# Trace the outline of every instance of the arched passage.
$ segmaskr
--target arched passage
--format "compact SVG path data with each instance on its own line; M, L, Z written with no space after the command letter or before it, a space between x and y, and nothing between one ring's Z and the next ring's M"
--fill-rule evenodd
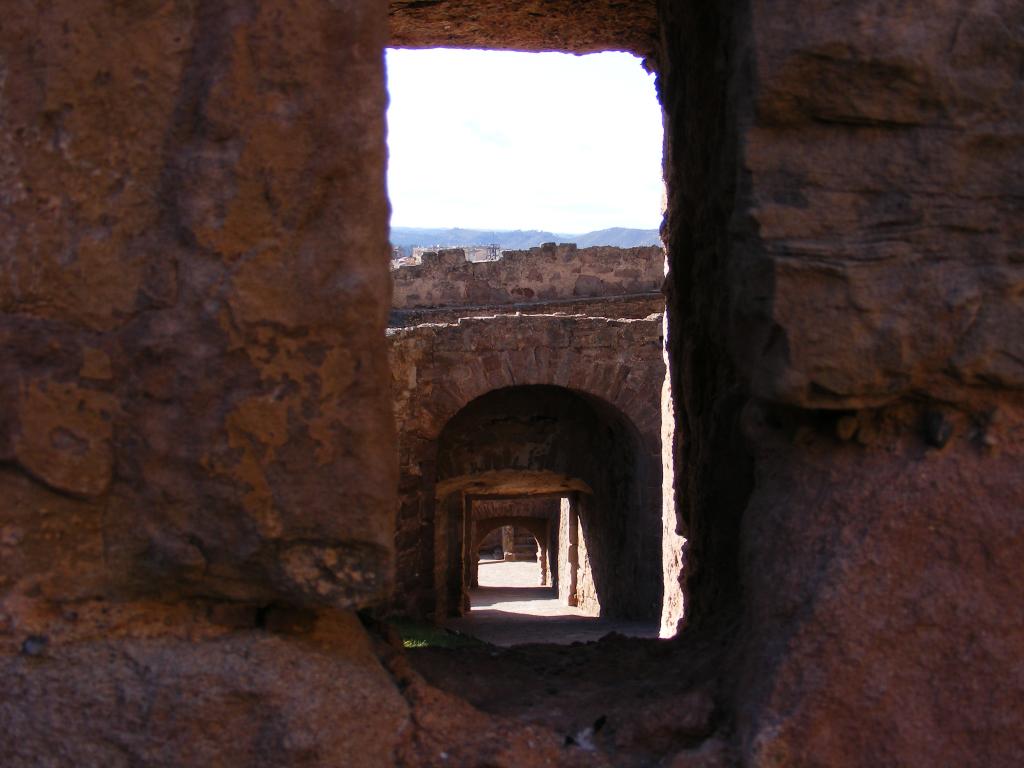
M527 560L537 563L537 577L535 586L553 587L552 575L557 569L557 534L559 523L559 500L554 498L501 500L471 499L468 508L470 520L465 559L469 570L470 587L479 587L478 573L480 558L484 556L485 541L490 539L490 555L495 555L495 544L503 561Z
M660 400L664 379L661 319L625 320L577 316L525 315L459 319L458 324L429 324L389 330L389 338L399 438L399 496L395 540L396 549L394 611L409 616L444 619L446 611L438 612L437 597L444 583L443 569L435 556L435 545L445 513L440 507L436 486L439 479L439 443L443 429L474 400L505 388L529 385L553 385L587 397L618 414L642 436L645 509L660 508L662 495Z
M620 411L598 398L549 384L498 388L471 401L446 423L438 441L435 525L435 576L437 616L457 615L467 608L470 578L472 500L500 497L559 496L572 499L573 521L578 521L579 545L585 552L583 575L594 587L601 617L650 618L657 617L661 602L660 539L661 532L659 500L648 492L653 468L639 432Z

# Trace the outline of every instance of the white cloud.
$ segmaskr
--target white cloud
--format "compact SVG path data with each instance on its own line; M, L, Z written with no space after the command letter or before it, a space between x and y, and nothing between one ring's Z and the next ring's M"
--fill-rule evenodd
M655 228L660 224L663 187L661 172L662 125L652 77L643 71L638 58L618 52L583 56L435 49L431 50L389 50L387 56L390 100L388 185L394 226L452 226L501 229L545 229L566 234L615 226Z

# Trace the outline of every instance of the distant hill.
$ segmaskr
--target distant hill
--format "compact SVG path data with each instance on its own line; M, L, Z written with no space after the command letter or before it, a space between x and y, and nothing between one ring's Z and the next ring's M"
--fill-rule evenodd
M454 228L426 228L392 227L391 232L391 243L407 253L415 246L428 247L436 245L445 246L498 244L502 250L524 250L546 242L575 243L581 248L602 245L622 247L633 247L662 244L657 229L633 229L617 227L579 234L552 233L547 231L531 230L500 231Z
M595 246L613 246L625 248L643 246L662 245L658 229L649 229L649 230L614 227L576 235L559 235L559 242L574 242L581 248Z

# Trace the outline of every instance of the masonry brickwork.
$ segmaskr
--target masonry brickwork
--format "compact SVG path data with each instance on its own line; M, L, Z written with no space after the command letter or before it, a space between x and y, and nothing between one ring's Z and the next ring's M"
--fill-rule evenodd
M527 302L550 302L659 292L664 278L665 257L662 249L654 246L624 249L613 247L592 247L581 249L572 244L557 245L553 243L524 251L504 251L501 259L494 261L468 262L461 248L424 254L422 263L393 269L393 306L397 311L433 307L496 307Z

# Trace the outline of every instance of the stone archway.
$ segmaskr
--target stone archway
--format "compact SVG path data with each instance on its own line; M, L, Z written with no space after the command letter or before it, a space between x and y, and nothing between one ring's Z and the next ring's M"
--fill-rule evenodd
M478 568L485 541L492 537L500 543L503 560L537 559L538 567L538 585L557 587L560 497L536 497L503 498L470 497L467 512L469 516L468 535L466 541L465 557L468 568L468 582L471 587L478 586ZM520 532L526 532L536 542L533 551L521 552L514 537Z
M530 385L497 389L471 401L446 424L438 440L434 552L435 616L458 615L468 604L467 592L470 581L471 503L474 496L571 495L580 530L579 545L588 554L579 561L588 563L582 581L593 584L593 611L603 616L651 618L659 614L662 590L660 564L660 499L646 492L649 477L654 470L644 448L643 437L621 412L596 398L551 385Z
M443 428L468 404L494 390L527 385L553 385L600 402L617 412L636 429L646 471L641 490L653 510L662 503L660 399L665 370L662 354L662 319L657 315L642 319L614 320L600 317L536 315L460 319L457 323L424 325L388 330L399 447L399 505L396 530L396 574L395 609L410 615L426 616L435 613L435 586L445 583L432 544L441 533L438 521L446 515L435 487L441 474L438 465L438 445ZM552 493L562 494L562 487L552 487ZM660 552L651 561L660 563Z

